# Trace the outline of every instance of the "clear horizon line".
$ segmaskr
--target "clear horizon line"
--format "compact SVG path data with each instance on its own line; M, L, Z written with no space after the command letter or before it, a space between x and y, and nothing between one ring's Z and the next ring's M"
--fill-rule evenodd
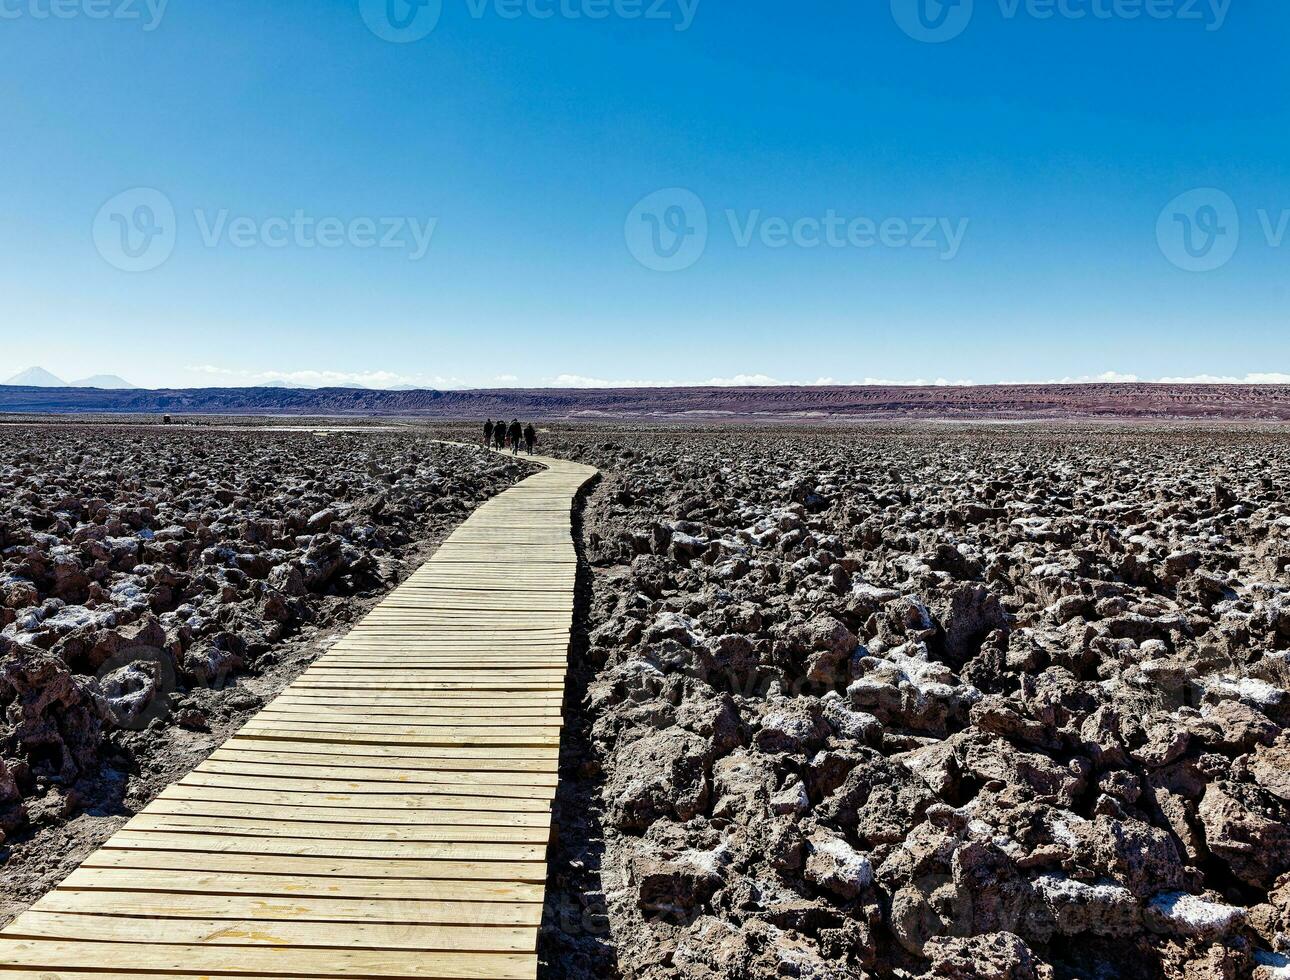
M265 390L270 391L363 391L387 394L402 394L437 391L456 392L525 391L666 390L745 390L790 389L807 390L877 388L958 389L1022 387L1122 387L1146 385L1165 387L1200 386L1265 387L1290 386L1290 374L1251 374L1244 377L1203 375L1184 377L1141 378L1129 375L1094 376L1043 380L981 382L914 379L910 380L866 379L846 382L820 378L814 382L730 379L687 382L601 381L597 379L543 379L537 383L467 384L402 383L391 387L342 382L313 385L264 383L140 386L103 388L79 386L75 383L49 384L15 384L15 379L33 369L28 369L1 383L0 387L20 387L35 390L90 390L108 392Z

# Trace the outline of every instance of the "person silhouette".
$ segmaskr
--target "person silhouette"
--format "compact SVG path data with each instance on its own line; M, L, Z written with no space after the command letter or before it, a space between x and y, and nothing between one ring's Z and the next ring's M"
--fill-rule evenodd
M510 424L507 434L511 445L513 455L518 455L522 432L521 426L517 419L513 419Z
M500 451L504 448L506 435L506 424L503 419L496 422L494 429L494 439L496 449Z
M494 422L490 419L484 423L484 444L486 448L491 447L494 428Z
M528 423L524 429L523 435L528 455L532 456L536 440L536 431L532 423Z

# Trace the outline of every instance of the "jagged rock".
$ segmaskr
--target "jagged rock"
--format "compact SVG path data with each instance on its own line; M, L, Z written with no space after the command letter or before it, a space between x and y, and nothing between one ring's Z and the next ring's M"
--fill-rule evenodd
M643 911L681 920L706 906L723 883L719 857L709 852L686 852L674 859L660 860L641 856L632 861L632 877L637 889L637 900Z
M592 440L566 449L616 476L588 501L587 528L596 535L589 709L594 763L605 779L587 798L606 804L604 885L620 975L635 980L764 980L776 976L1045 976L1057 965L1181 980L1243 980L1254 968L1255 940L1274 950L1290 929L1273 884L1290 869L1278 829L1286 824L1284 728L1290 720L1290 498L1282 491L1290 460L1276 439L1064 432L835 433L635 431L630 452ZM661 790L647 828L617 825L616 794L642 767L624 747L669 731L711 741L709 800L676 814ZM645 915L628 880L632 859L722 852L722 885L682 919ZM1249 909L1244 920L1213 934L1169 921L1162 895ZM834 887L829 847L868 859L873 882ZM1210 505L1210 470L1220 469L1232 499L1219 510ZM675 797L694 798L694 779Z
M1009 626L1009 619L998 598L986 587L974 585L965 585L956 589L950 594L948 608L942 617L946 651L952 663L963 663L977 652L983 639L994 630L1006 630Z
M1206 844L1210 852L1225 863L1238 878L1254 887L1268 888L1280 873L1290 866L1290 811L1282 800L1265 790L1249 784L1221 780L1207 786L1197 812L1204 828Z
M843 962L826 959L813 941L763 922L753 920L738 928L711 917L702 917L692 925L677 946L672 958L679 978L690 980L739 980L744 978L782 976L785 964L796 976L815 980L855 980L856 974Z
M698 736L677 728L646 736L617 749L612 775L606 787L610 823L619 829L641 831L663 816L684 821L693 818L707 803L710 796L709 764L711 757L708 743Z
M1086 789L1089 770L1088 763L1077 758L1063 766L1044 753L1019 751L1001 739L987 740L974 740L965 744L962 759L963 770L984 781L999 781L1028 789L1034 794L1044 797L1056 797L1068 806Z
M794 656L799 659L802 672L809 682L830 688L846 678L843 669L860 643L845 625L833 617L826 615L816 617L805 624L790 631L787 641Z
M1041 962L1019 937L1010 933L1002 932L965 938L955 937L940 937L931 939L923 949L932 965L922 979L943 978L947 980L1049 980L1053 975L1051 968Z
M0 639L0 704L5 710L1 751L7 756L28 759L32 773L70 783L83 773L93 772L97 762L101 734L112 717L106 705L97 695L89 678L74 676L57 656L37 648Z
M805 870L806 879L818 888L825 889L845 900L856 899L873 881L873 868L869 859L855 850L841 838L829 833L818 833L807 841L808 853Z
M206 641L185 651L183 658L183 672L193 685L217 688L223 687L231 675L246 666L246 643L241 637L227 633L219 633Z
M1273 746L1262 745L1256 750L1250 765L1251 773L1262 788L1290 804L1290 738L1284 738Z
M819 808L821 816L835 826L853 828L863 843L873 845L900 841L934 801L931 792L905 769L880 757L869 756L849 773L841 787L823 802Z
M770 804L772 811L778 815L800 814L810 809L810 798L803 783L799 780L770 798Z
M26 808L23 804L21 791L5 760L0 757L0 843L3 843L3 835L9 833L23 826L27 820Z
M128 663L100 677L99 687L117 726L127 728L138 728L157 717L164 717L167 709L164 700L171 691L165 690L165 680L173 680L173 668L167 677L158 663L146 660Z
M877 718L870 714L850 709L836 692L830 692L822 701L824 717L837 737L874 744L880 741L883 727Z
M713 764L712 816L717 819L738 818L745 814L766 813L774 812L770 800L778 793L779 775L766 757L741 749L724 758L719 759ZM800 804L800 799L793 799L794 809Z
M1132 818L1118 819L1100 814L1093 822L1084 825L1083 838L1085 860L1100 873L1124 885L1140 900L1161 888L1179 888L1186 882L1183 862L1171 835L1166 831Z
M1146 906L1144 921L1149 928L1157 932L1212 941L1226 936L1245 922L1247 913L1244 909L1180 892L1164 892L1152 899Z
M766 752L804 752L821 744L830 732L830 727L824 719L823 707L819 702L808 698L781 698L767 705L759 720L755 740L759 748Z
M1033 881L1035 898L1026 927L1027 934L1045 942L1054 934L1067 935L1093 934L1098 936L1121 937L1132 935L1141 927L1141 908L1131 892L1127 889L1109 882L1086 883L1058 874L1041 875Z
M1202 714L1205 721L1212 723L1213 727L1206 731L1206 737L1216 748L1239 753L1250 751L1257 745L1272 745L1279 732L1279 727L1258 710L1238 701L1229 700L1203 706Z

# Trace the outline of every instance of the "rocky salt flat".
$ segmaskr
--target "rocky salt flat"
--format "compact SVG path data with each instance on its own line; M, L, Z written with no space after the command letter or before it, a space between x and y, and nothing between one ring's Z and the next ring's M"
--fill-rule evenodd
M477 505L525 476L529 464L439 444L419 432L194 431L163 428L62 425L0 428L0 869L0 922L40 896L166 784L182 776L427 555Z
M544 941L545 976L578 980L762 980L766 978L1286 978L1290 970L1290 435L1268 430L907 426L882 430L636 430L552 426L541 447L602 469L579 520L585 558ZM299 432L66 425L0 429L0 790L1 921L39 897L152 796L199 761L426 556L468 512L527 473L528 464L434 443L423 431Z
M556 453L599 466L605 475L584 511L587 633L575 650L576 709L568 732L543 955L553 977L635 980L902 977L1008 980L1127 977L1205 980L1290 977L1290 436L1272 431L952 428L849 432L582 432L556 440Z

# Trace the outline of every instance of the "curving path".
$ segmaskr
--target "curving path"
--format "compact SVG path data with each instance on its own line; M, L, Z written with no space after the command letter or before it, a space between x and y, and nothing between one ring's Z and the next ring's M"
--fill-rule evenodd
M572 501L595 469L542 457L546 469L483 504L426 563L210 758L139 813L56 889L0 933L0 979L219 976L258 978L352 977L527 980L537 975L536 943L542 912L577 561L571 531Z

